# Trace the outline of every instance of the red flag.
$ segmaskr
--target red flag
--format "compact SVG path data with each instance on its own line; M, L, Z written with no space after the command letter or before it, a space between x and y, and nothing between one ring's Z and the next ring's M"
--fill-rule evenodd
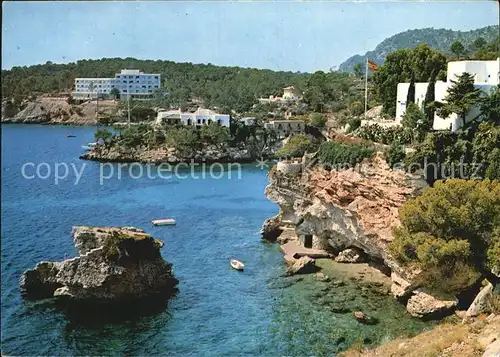
M375 72L378 71L379 67L375 62L368 60L367 65L368 63L368 68L373 71Z

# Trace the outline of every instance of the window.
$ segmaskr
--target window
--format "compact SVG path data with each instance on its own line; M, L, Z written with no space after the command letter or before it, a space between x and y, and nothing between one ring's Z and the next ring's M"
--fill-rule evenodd
M127 93L127 89L123 89L123 92L126 93Z
M152 90L148 90L149 93L152 93Z
M138 76L134 77L137 79L140 77Z
M157 84L156 86L155 84L154 88L158 88Z
M200 124L201 122L200 118L199 120L198 118L197 123Z
M205 124L206 122L205 118L204 120L203 118L202 123Z
M144 85L142 85L142 88L146 88L146 86Z
M154 76L154 79L158 79L158 76Z

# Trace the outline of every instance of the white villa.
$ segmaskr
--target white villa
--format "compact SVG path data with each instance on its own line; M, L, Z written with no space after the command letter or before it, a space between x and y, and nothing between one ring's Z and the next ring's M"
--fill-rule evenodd
M221 126L228 127L230 126L230 116L226 114L220 114L208 109L198 108L196 112L192 113L186 113L181 111L181 109L158 112L155 124L160 125L164 124L171 125L181 124L183 125L200 127L201 126L207 125L213 122Z
M452 85L451 80L465 72L467 72L474 75L475 84L476 88L480 88L485 92L489 92L495 88L500 82L500 57L496 60L484 61L454 61L448 63L446 82L441 81L437 81L435 85L435 100L443 102L448 89ZM443 118L435 114L433 125L433 130L449 130L456 131L462 124L461 120L458 118L457 114L453 113L447 118ZM396 112L396 123L400 124L404 113L406 109L406 99L410 83L399 83L397 87ZM421 108L423 104L427 89L429 83L415 83L415 103ZM479 107L473 107L466 117L466 123L477 117L479 113Z
M269 96L269 98L260 98L259 101L261 103L282 103L286 104L291 103L298 101L302 99L302 94L294 85L283 88L283 95L284 96L280 97Z
M75 89L72 95L75 99L108 98L110 97L110 93L113 88L117 88L120 92L120 99L130 97L140 99L146 99L152 96L154 90L161 88L161 74L147 74L137 70L124 69L119 73L115 74L115 78L75 78Z

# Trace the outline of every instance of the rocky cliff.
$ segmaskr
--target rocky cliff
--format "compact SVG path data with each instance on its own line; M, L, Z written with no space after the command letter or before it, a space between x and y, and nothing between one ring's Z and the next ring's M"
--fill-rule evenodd
M81 104L69 104L66 98L40 96L31 100L27 100L21 103L20 107L16 107L12 102L6 101L2 102L2 123L39 124L59 124L82 125L96 125L98 122L96 115L96 108L101 115L111 115L117 111L118 104L113 101L100 101L97 108L95 101Z
M20 286L23 297L34 299L40 299L54 297L84 302L114 302L128 300L150 296L157 294L169 294L174 291L177 280L173 277L171 265L161 257L160 250L163 243L142 230L131 227L116 228L79 226L73 228L73 240L79 256L59 262L51 262L43 261L37 264L35 268L25 271L20 280Z
M398 209L406 200L419 194L426 185L424 180L406 175L403 171L391 170L379 152L374 158L353 169L334 171L328 171L316 166L306 170L291 170L287 167L295 164L282 163L271 170L269 174L270 183L266 189L266 196L280 207L279 214L265 222L262 232L266 239L285 243L282 232L294 227L296 236L303 246L306 237L312 238L312 248L325 250L336 254L348 248L356 248L362 250L371 260L385 265L384 271L391 274L393 284L391 290L395 297L410 301L408 308L409 313L417 317L432 317L439 314L453 311L456 301L440 301L412 286L411 280L418 272L405 269L394 260L387 251L387 246L393 239L392 228L400 224L398 217Z

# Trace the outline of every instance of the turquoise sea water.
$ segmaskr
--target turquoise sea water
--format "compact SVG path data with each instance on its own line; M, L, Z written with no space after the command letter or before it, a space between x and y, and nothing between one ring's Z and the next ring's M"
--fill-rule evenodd
M262 243L258 232L264 220L277 213L277 206L265 199L266 172L249 164L243 168L240 179L235 171L221 179L132 178L127 169L100 184L100 164L77 159L82 152L81 146L93 140L93 128L7 125L2 127L2 203L1 216L2 254L1 258L2 290L1 340L3 353L13 355L124 355L228 356L331 355L357 341L373 343L405 333L413 333L425 327L423 323L410 319L392 298L366 292L360 295L356 285L332 288L310 277L286 278L279 246ZM166 243L161 254L173 264L175 277L180 280L179 291L165 306L149 311L148 306L140 306L118 318L100 314L76 317L59 310L50 302L24 302L19 293L18 280L24 270L33 267L41 260L57 261L74 256L76 252L71 239L71 228L75 225L123 225L140 227ZM378 326L361 326L347 313L332 313L331 306L347 302L371 311L384 321ZM20 170L27 161L37 165L45 162L51 167L52 175L46 179L24 179ZM72 167L67 177L55 184L53 173L56 163L74 164L84 174L77 185ZM152 227L151 219L173 217L178 221L176 227ZM231 256L246 262L246 271L240 274L228 266ZM32 165L26 171L29 176L35 171ZM46 176L47 165L39 172ZM66 138L69 131L77 137ZM137 165L131 175L138 175Z

